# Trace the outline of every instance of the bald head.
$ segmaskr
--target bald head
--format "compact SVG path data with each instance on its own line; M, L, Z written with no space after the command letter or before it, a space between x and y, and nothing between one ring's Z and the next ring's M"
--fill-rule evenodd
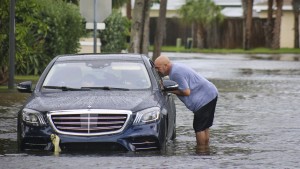
M156 63L159 64L166 64L170 63L170 61L168 57L166 56L160 55L162 56L159 56L155 61L155 65Z
M167 56L164 56L162 55L158 57L155 61L155 67L159 73L160 73L165 76L169 75L172 63L171 65L171 62Z

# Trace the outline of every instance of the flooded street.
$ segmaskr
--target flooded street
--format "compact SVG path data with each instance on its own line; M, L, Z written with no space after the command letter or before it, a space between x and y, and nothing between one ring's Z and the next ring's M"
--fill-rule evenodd
M50 152L32 152L18 153L17 148L16 119L18 110L29 95L16 92L0 92L0 169L13 168L78 168L86 167L91 168L180 168L207 168L214 169L241 168L245 169L260 168L282 168L286 169L299 168L300 144L300 112L299 108L300 96L300 61L288 61L287 56L282 59L270 60L268 56L232 55L164 53L173 61L187 64L214 83L219 91L219 96L216 111L214 124L211 129L210 149L204 153L196 152L195 134L192 127L193 114L176 98L177 116L177 138L169 143L165 152L91 153L83 152L54 154Z

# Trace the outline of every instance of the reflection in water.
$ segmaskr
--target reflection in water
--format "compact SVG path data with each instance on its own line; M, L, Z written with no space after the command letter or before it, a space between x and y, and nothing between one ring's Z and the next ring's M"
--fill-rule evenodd
M59 158L52 158L54 153L26 152L28 161L22 161L22 166L29 166L33 163L41 166L50 167L51 165L44 164L40 161L54 161L65 168L69 168L88 163L92 164L90 168L99 168L99 166L107 166L107 168L297 168L300 154L299 100L300 96L300 62L252 60L247 57L225 56L202 56L195 56L188 60L177 57L175 61L187 64L212 81L218 88L220 93L216 110L214 125L211 127L210 147L196 147L195 134L192 125L193 115L179 100L175 98L177 110L177 138L167 143L166 151L160 152L146 152L106 153L88 154L80 152L74 154L62 152ZM16 115L18 110L27 98L28 94L0 92L0 155L17 153L16 142ZM5 156L0 158L1 164L6 164L10 168L18 168L18 164L9 162L21 160L21 158Z

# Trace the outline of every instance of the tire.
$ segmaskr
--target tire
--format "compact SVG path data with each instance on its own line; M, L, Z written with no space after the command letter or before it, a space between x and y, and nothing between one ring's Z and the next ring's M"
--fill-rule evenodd
M24 151L26 147L25 146L24 140L22 136L23 131L22 130L22 125L23 127L22 121L20 117L18 117L17 128L17 150L20 152Z
M160 150L162 153L166 151L168 136L168 131L167 133L168 129L167 131L168 124L166 119L164 126L164 139L162 144L161 145Z
M19 152L20 152L24 151L25 147L25 145L21 135L21 130L20 125L18 122L17 135L17 147Z
M176 138L176 127L174 127L173 130L173 132L170 139L173 140ZM175 126L176 126L176 125L175 124Z

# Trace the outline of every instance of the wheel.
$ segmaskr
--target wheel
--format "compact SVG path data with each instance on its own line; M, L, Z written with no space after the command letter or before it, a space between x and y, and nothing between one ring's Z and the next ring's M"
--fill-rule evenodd
M21 129L21 125L18 121L17 134L17 143L18 151L24 151L25 148L23 139L22 138L21 133L22 133Z
M174 125L173 131L170 139L173 140L176 138L176 127L175 126L177 125Z
M163 141L161 144L160 150L162 153L166 151L167 142L168 138L168 131L167 133L168 129L168 126L167 119L164 124L164 134L163 132L164 136Z

